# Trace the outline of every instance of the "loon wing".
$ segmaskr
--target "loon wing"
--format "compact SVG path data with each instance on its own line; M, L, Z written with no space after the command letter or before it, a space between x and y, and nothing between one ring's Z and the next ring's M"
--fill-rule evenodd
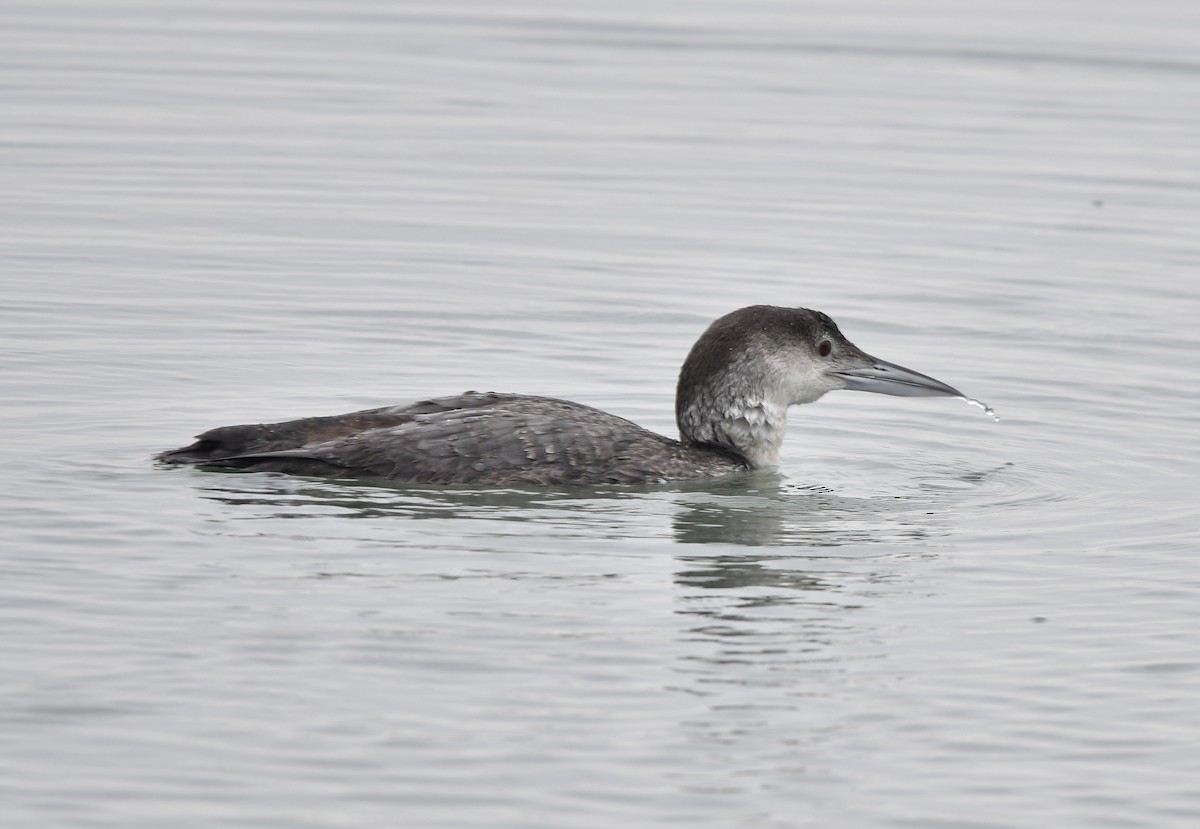
M206 463L254 453L277 452L297 449L308 444L331 440L376 428L407 423L424 414L487 406L512 395L490 393L467 392L460 395L423 401L405 406L384 407L331 416L313 417L268 424L246 424L214 428L197 436L196 442L185 447L160 453L156 458L167 463Z
M225 427L202 434L195 445L161 455L163 461L307 474L383 478L410 483L564 484L601 481L630 482L657 479L667 473L688 476L687 471L663 468L680 462L680 444L619 417L579 404L545 397L472 392L401 407L377 409L326 418L313 418L276 424Z

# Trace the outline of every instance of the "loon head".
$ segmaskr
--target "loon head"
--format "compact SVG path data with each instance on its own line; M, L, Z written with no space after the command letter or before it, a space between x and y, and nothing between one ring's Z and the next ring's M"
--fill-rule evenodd
M717 319L693 346L682 368L677 389L676 418L684 443L713 445L739 454L754 468L776 463L786 427L786 412L790 406L814 402L831 390L847 389L903 396L965 396L959 391L935 379L867 354L844 337L833 320L823 313L809 309L751 305Z

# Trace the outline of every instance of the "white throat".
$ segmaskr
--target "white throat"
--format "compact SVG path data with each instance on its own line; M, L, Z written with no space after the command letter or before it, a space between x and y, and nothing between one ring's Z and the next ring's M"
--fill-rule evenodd
M694 431L694 438L698 441L726 446L735 449L746 458L752 468L776 465L787 426L787 407L766 402L754 404L734 404L726 407L716 416L709 415Z

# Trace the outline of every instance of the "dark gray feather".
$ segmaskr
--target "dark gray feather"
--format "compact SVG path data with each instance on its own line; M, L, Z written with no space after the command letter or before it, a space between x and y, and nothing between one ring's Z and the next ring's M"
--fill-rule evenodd
M410 483L543 484L626 483L706 476L745 467L738 459L720 451L688 446L647 430L623 418L587 406L552 398L507 394L470 392L411 405L277 423L224 427L201 434L194 445L159 455L164 462L234 467L250 470L377 478Z

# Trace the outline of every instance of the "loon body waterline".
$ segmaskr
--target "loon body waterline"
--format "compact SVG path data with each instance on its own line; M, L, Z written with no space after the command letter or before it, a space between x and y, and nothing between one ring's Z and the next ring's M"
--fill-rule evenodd
M406 405L270 424L226 426L205 432L191 446L160 453L162 462L335 477L381 478L406 483L498 485L553 485L654 482L715 476L776 464L790 406L814 402L830 390L849 389L904 396L965 396L936 379L870 356L849 342L826 314L808 309L752 305L717 319L693 346L682 368L677 388L676 415L680 440L653 433L625 419L578 403L536 396L472 392Z

